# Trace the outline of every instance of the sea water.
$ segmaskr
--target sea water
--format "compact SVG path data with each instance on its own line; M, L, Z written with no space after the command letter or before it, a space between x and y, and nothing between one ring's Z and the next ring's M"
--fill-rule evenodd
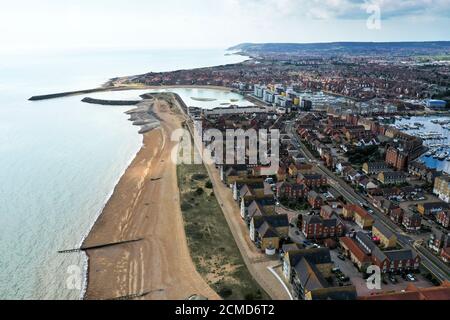
M224 50L194 50L106 51L4 56L0 56L0 299L79 299L82 295L86 264L85 257L83 253L57 254L59 250L78 248L94 223L121 176L142 145L142 136L138 135L139 127L133 127L124 113L130 107L93 105L80 102L81 96L35 102L26 101L29 97L35 95L97 87L112 77L145 73L151 71L164 71L217 65L242 61L244 57L224 55ZM193 97L218 99L213 103L219 104L228 102L232 99L244 104L240 96L222 91L198 89L176 89L188 105L205 106L205 102L188 100ZM93 94L94 97L135 97L138 91Z

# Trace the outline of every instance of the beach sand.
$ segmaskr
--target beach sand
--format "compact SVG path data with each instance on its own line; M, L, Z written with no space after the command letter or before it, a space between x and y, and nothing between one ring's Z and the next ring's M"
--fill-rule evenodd
M143 238L142 241L87 251L89 258L88 285L85 299L110 299L148 292L142 299L157 300L181 300L195 294L204 296L210 299L220 299L218 295L209 287L196 270L189 253L180 206L176 169L176 164L171 161L171 152L176 143L170 141L171 134L176 129L181 127L181 117L170 110L165 102L159 101L155 103L154 111L161 121L161 127L144 134L144 145L115 188L114 192L84 243L84 248L107 243Z

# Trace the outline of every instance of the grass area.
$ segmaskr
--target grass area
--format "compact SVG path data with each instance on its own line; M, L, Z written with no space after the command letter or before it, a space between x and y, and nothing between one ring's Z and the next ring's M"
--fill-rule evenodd
M188 243L192 258L198 271L211 287L225 300L246 300L271 299L254 280L246 267L242 257L211 187L207 172L203 165L190 165L182 164L177 167L178 180L181 198L181 207L183 215Z

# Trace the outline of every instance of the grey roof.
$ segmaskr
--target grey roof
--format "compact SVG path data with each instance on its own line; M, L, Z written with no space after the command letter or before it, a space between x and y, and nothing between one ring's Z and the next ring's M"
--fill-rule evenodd
M310 263L316 264L320 264L333 263L330 254L330 250L327 248L318 248L316 249L304 249L290 252L289 257L291 266L294 266L303 258L307 259Z
M335 227L337 224L337 219L333 218L331 219L324 219L323 221L323 225L326 227L330 227L328 228Z
M360 231L356 233L356 239L361 243L368 247L370 251L372 251L377 247L376 245L370 238L367 234L361 231Z
M292 243L288 244L284 244L282 247L282 251L284 252L288 252L302 249L303 246L299 244L295 243Z
M385 177L386 178L391 179L400 178L404 178L406 177L405 173L398 171L384 171L383 173Z
M374 227L380 231L385 237L390 238L396 235L382 223L378 221L374 224Z
M258 232L261 237L264 238L274 238L279 236L278 232L266 221L258 228Z
M309 291L326 288L328 285L327 281L323 277L319 270L317 268L314 263L310 263L307 259L303 258L294 266L298 278L303 288Z
M249 207L248 210L248 216L249 218L253 218L255 216L261 216L265 214L265 211L261 204L256 201L253 201Z
M372 256L375 256L378 260L383 261L387 259L387 257L378 247L374 247L376 248L373 248L372 252Z
M410 249L407 249L405 250L388 251L384 252L384 253L389 260L390 261L394 261L409 260L414 259L417 257L417 253L414 251Z
M287 227L289 226L289 222L288 215L284 214L285 215L279 215L259 216L255 216L254 219L254 225L255 229L259 229L260 226L267 222L270 226L274 228Z
M341 287L327 288L319 290L315 290L315 291L311 293L313 301L314 300L334 300L338 301L345 300L356 300L357 298L357 292L355 287L353 286L344 286L346 287Z
M322 224L323 222L323 218L319 216L313 215L311 215L304 218L304 222L308 224Z

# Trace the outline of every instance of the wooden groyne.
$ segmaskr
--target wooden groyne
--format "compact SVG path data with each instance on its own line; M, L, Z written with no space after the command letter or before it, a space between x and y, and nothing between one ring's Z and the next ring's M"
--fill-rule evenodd
M63 254L70 253L74 253L84 251L100 249L115 246L132 243L138 242L143 240L143 238L138 238L140 239L128 240L124 241L107 243L99 245L86 247L82 247L77 249L64 250L58 251L58 253Z
M81 100L81 101L86 103L93 104L103 105L120 106L129 106L136 105L143 101L137 100L108 100L98 99L87 97Z

